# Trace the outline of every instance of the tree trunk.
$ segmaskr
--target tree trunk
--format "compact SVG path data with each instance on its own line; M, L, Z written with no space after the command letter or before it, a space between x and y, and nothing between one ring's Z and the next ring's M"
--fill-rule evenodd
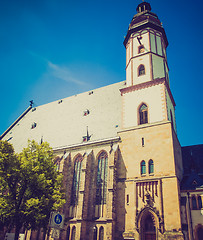
M18 240L19 239L19 235L21 227L20 225L17 225L15 229L15 236L14 240Z

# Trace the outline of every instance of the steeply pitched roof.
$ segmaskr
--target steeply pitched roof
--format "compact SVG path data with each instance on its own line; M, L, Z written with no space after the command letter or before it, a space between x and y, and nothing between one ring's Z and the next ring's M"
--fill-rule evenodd
M199 144L201 145L198 145L182 147L182 155L183 163L184 175L181 184L181 188L182 190L186 190L203 189L203 144Z
M184 170L184 174L187 174L191 173L191 170L194 169L200 174L203 174L203 144L199 144L201 145L196 145L183 147L181 148L182 150L183 166Z
M51 147L56 148L69 145L83 143L83 136L87 135L87 126L91 141L99 140L107 138L116 137L120 128L121 118L121 95L119 89L124 87L125 82L120 82L118 83L107 86L60 100L36 107L31 110L14 126L10 130L3 138L3 140L9 140L13 145L17 152L21 151L23 147L27 146L27 139L33 139L39 142L42 140L50 143ZM84 114L86 110L88 114Z
M197 173L193 171L193 172L188 175L185 175L182 180L181 183L181 190L189 190L202 189L203 191L203 176L199 176Z

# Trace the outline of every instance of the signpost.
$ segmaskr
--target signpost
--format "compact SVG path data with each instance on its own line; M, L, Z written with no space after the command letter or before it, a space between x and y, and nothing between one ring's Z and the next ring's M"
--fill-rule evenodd
M52 228L63 229L64 221L64 215L56 212L52 212L51 216L50 217L50 227Z
M63 229L64 223L64 215L56 212L52 212L50 216L50 222L49 227L52 228L53 228L52 237L52 238L57 239L59 239L60 234L60 230Z
M54 227L52 234L52 238L57 239L60 237L60 230L59 229L55 229Z

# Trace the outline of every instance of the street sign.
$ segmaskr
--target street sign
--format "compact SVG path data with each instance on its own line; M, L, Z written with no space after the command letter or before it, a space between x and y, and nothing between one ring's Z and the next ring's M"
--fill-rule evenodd
M57 228L62 229L64 224L64 215L59 213L54 212L51 214L50 223L50 227L53 228Z
M60 230L58 229L53 229L52 236L52 238L57 239L60 237Z

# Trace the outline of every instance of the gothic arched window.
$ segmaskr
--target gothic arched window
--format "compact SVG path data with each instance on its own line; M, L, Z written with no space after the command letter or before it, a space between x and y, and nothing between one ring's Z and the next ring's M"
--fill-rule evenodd
M99 205L106 204L106 199L107 181L108 157L107 153L103 151L99 156L98 159L97 177L97 181L96 198L96 204Z
M145 69L144 65L140 65L138 68L138 76L144 75L145 73Z
M154 172L154 163L152 159L150 159L148 163L148 168L149 174L155 173Z
M99 230L99 240L104 240L104 228L101 226Z
M73 177L72 190L71 201L71 205L74 206L78 204L79 184L80 186L80 176L81 172L82 162L83 159L81 155L78 155L75 160L74 165L74 172Z
M139 124L143 124L148 123L148 107L144 104L142 104L139 109Z
M146 164L144 160L141 162L141 175L146 174Z

